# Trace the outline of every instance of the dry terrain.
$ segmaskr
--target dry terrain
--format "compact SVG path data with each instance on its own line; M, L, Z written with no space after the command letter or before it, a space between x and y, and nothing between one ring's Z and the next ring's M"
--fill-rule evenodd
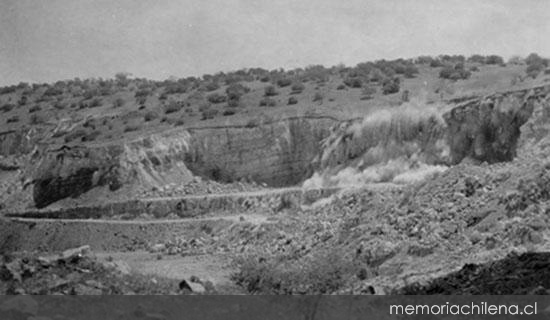
M163 81L132 78L122 72L113 79L76 79L47 84L21 84L0 88L0 293L21 294L243 293L296 294L501 294L550 293L547 272L550 261L550 161L550 90L548 61L535 54L506 62L497 56L443 56L362 63L354 67L339 66L270 71L257 68Z

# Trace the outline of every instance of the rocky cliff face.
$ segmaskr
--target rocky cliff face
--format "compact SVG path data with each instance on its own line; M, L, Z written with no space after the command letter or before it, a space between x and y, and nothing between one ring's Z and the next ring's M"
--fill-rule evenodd
M457 164L465 158L470 158L491 163L511 160L515 157L522 126L529 120L533 112L535 104L545 101L548 91L545 87L535 89L497 94L488 97L467 102L453 109L444 115L447 126L447 140L450 148L452 163Z
M26 154L32 151L38 141L38 138L41 134L34 129L24 128L20 130L15 130L0 132L0 156L5 156Z
M319 170L310 180L306 181L305 186L341 186L362 184L372 182L400 182L414 180L434 172L444 170L446 166L457 164L466 159L472 161L493 163L513 160L524 141L538 139L549 132L550 114L547 110L550 86L496 94L484 97L475 97L459 103L451 102L446 106L435 107L409 104L389 110L380 111L370 115L361 120L343 124L325 141L319 163Z
M108 186L112 191L127 186L154 187L171 183L184 184L196 175L222 182L249 180L278 187L298 184L310 177L321 180L328 176L337 180L352 178L359 183L410 180L427 173L444 170L446 166L458 163L467 158L487 162L509 161L514 158L523 141L538 139L550 130L543 118L550 118L546 110L549 89L545 86L533 89L502 93L438 107L430 106L404 106L391 110L378 112L358 121L343 122L327 117L302 117L283 119L258 125L211 127L179 129L151 135L131 141L103 146L65 147L34 152L30 167L25 171L32 179L35 206L40 208L67 197L77 196L97 186ZM2 136L2 152L6 154L15 152L15 141L22 141L22 150L30 149L34 141L26 136L11 133Z
M77 196L97 186L108 186L113 191L123 186L135 184L145 188L174 182L183 184L192 179L193 175L198 175L219 181L229 181L247 179L274 186L284 186L296 184L312 173L314 166L312 162L321 150L321 140L327 136L330 127L336 123L335 119L319 117L321 118L291 118L255 126L243 126L200 128L167 132L153 135L133 141L121 144L97 147L65 147L55 150L48 150L36 158L37 162L32 170L35 206L41 208L63 198Z

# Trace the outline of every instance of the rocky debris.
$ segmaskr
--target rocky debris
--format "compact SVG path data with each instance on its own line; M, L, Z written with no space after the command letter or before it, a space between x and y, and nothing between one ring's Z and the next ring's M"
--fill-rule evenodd
M545 252L537 253L509 254L506 258L483 264L465 264L460 271L452 273L446 276L434 279L427 284L419 284L415 283L396 290L395 294L415 294L419 295L436 294L450 294L454 295L461 294L486 295L490 294L511 295L550 294L550 252Z
M0 263L0 294L68 294L75 295L124 294L175 294L180 293L176 282L165 279L152 278L131 273L128 267L115 261L100 262L92 256L88 246L67 250L56 256L44 257L27 254L23 254L3 257Z
M188 291L192 293L202 294L206 293L206 289L203 285L201 281L198 279L193 279L193 277L188 280L182 280L179 284L179 286L180 290L184 291Z
M228 183L221 183L208 179L203 179L196 175L192 180L184 184L179 185L175 183L170 183L163 186L154 187L149 190L144 190L140 196L151 198L164 197L177 197L189 195L202 195L211 194L234 193L259 191L267 189L267 185L259 185L254 182L247 182L243 181Z

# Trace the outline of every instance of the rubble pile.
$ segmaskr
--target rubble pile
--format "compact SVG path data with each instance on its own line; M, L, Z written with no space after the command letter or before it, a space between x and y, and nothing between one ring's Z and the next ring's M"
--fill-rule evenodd
M50 256L39 256L31 254L22 254L11 256L3 256L0 262L0 294L45 294L86 295L119 294L170 294L193 293L187 288L181 288L181 283L165 279L133 274L125 264L115 261L100 261L94 257L90 250L89 245L64 251L58 255Z
M225 193L233 193L257 191L266 189L266 185L260 185L253 182L246 182L220 183L216 181L208 179L203 179L196 175L192 180L185 184L181 185L174 183L167 184L161 187L153 187L152 189L143 191L141 196L149 198L166 197L175 197L191 195L220 194Z
M252 260L276 264L292 261L294 265L307 265L317 253L334 250L358 266L334 292L345 293L365 293L376 287L377 293L388 292L414 282L422 283L461 268L466 264L490 261L502 258L511 253L550 251L550 234L548 228L550 221L550 166L542 161L519 159L508 163L488 165L461 164L426 180L406 187L378 191L356 190L341 194L328 204L314 209L295 212L291 220L281 221L272 226L256 226L248 230L242 226L236 242L232 244L235 251ZM262 263L246 264L241 258L241 272L235 276L241 284L250 289L250 269L262 269ZM299 290L290 283L287 291L295 293ZM280 286L284 281L276 278L272 286ZM363 269L367 272L355 272Z

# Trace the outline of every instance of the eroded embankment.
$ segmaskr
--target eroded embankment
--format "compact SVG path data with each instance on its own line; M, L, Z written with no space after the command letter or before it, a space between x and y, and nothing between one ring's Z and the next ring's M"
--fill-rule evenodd
M318 161L320 167L313 177L304 182L306 186L338 186L361 185L374 182L388 182L405 183L415 181L435 172L444 171L448 166L457 164L466 159L478 162L492 163L512 160L516 155L523 125L529 120L536 104L547 104L548 87L540 87L532 89L495 94L481 98L473 98L457 105L423 105L417 102L412 102L393 109L379 111L360 120L341 124L325 141Z
M97 186L107 186L114 191L125 185L138 185L145 188L157 187L173 182L184 184L192 179L194 174L222 182L249 180L274 186L289 186L300 182L312 174L314 168L312 161L320 151L320 141L328 135L329 128L338 121L329 117L300 117L279 120L259 125L191 128L156 134L125 143L91 147L63 147L53 150L47 150L36 158L36 163L30 171L33 181L35 206L40 208L67 197L75 197Z
M142 199L124 201L100 203L94 206L81 206L64 208L28 210L15 213L5 213L9 217L42 218L69 219L99 219L103 218L124 219L133 219L141 217L158 219L173 218L192 218L207 215L219 215L237 213L262 212L269 213L278 212L285 209L296 209L303 205L308 205L320 199L325 198L337 192L337 188L310 189L294 188L284 188L280 189L251 192L194 196Z
M26 174L26 181L32 181L34 205L40 209L62 199L78 196L96 187L107 186L113 191L126 187L138 186L144 190L172 183L184 185L196 175L222 182L246 180L278 187L297 185L308 179L303 185L316 188L353 186L381 182L409 183L467 159L490 163L512 160L517 152L523 125L529 120L535 105L545 103L549 87L508 92L441 105L427 105L415 101L392 109L381 110L358 120L342 121L328 117L294 117L258 124L179 129L146 136L135 140L95 146L65 146L33 153Z

